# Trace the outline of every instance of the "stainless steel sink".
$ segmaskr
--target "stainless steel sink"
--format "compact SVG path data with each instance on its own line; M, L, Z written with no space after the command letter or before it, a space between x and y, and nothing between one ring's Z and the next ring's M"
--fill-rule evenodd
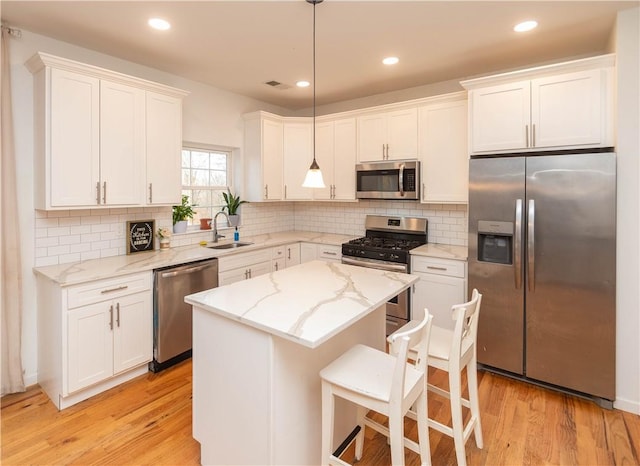
M206 246L209 248L214 249L231 249L246 246L252 245L254 243L250 242L236 242L232 243L228 243L224 244Z

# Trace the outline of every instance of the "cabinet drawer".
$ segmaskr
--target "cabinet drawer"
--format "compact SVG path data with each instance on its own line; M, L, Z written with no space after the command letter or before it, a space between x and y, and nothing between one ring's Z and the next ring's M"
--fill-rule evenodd
M285 257L285 246L280 246L272 248L272 259L276 260L279 259L284 259Z
M218 270L221 272L247 266L248 265L263 262L267 262L271 260L271 248L270 248L257 251L235 254L228 256L218 258Z
M462 278L466 278L466 262L462 261L444 259L425 257L412 257L412 272L421 272Z
M137 274L115 277L111 279L100 280L81 285L70 287L67 292L67 308L71 309L82 306L116 298L138 292L151 289L151 272L146 272Z
M325 245L317 245L317 258L323 260L341 260L341 246Z

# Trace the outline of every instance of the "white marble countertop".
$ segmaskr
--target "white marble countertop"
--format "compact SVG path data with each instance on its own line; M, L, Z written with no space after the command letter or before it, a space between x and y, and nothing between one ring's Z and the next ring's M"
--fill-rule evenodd
M192 305L229 318L311 348L317 347L418 281L418 276L316 260L250 279L187 296L184 301Z
M465 246L458 246L442 244L429 243L411 250L410 253L411 255L432 257L446 259L461 260L466 261L468 258L468 248Z
M182 264L212 258L220 257L297 242L308 242L322 244L340 245L354 237L352 236L324 233L297 231L283 232L243 237L242 242L249 242L254 243L240 248L218 250L198 245L176 247L165 250L158 250L78 262L34 268L34 272L51 280L62 286L68 286L96 280L156 269L168 266ZM218 244L225 244L233 241L222 241Z

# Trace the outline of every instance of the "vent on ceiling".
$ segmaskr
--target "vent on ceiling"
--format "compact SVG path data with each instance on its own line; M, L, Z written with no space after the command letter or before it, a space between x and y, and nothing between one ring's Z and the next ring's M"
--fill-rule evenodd
M282 90L290 89L292 87L274 80L270 80L272 81L265 82L265 84L272 87L277 89Z

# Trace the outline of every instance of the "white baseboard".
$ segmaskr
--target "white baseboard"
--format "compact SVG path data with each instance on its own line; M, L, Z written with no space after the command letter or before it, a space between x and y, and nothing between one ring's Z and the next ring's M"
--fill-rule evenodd
M640 415L640 400L629 400L618 398L614 401L614 408L624 411L629 412L633 414Z

